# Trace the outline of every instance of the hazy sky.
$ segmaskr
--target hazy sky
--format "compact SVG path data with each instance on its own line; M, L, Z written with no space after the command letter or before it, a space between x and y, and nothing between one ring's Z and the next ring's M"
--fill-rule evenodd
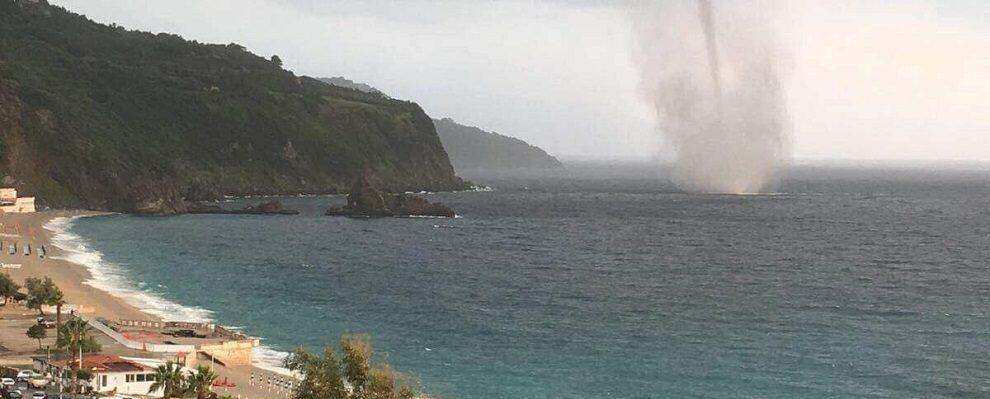
M131 29L172 32L201 42L238 43L261 56L280 55L287 69L309 76L342 76L372 85L397 98L415 100L433 117L451 117L460 122L519 137L564 158L652 158L666 151L652 110L643 99L631 21L637 7L619 1L423 0L396 1L236 0L50 0L102 23L114 22ZM780 41L789 54L787 84L788 102L793 128L791 139L794 158L829 159L990 160L990 0L814 1L787 1L785 9L773 10L779 17Z

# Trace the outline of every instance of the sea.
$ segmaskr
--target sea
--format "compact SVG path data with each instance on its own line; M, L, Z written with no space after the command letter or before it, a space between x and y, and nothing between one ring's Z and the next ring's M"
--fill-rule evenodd
M172 319L217 321L263 339L258 362L274 367L286 351L336 345L342 334L368 333L379 358L418 381L423 392L443 398L990 398L990 167L982 164L813 164L792 166L778 178L771 193L763 195L708 195L684 193L671 184L662 168L647 164L577 163L560 170L461 173L484 190L422 194L455 209L457 219L323 217L325 208L345 202L342 196L281 197L286 207L302 211L298 216L206 215L147 217L116 215L57 220L49 225L69 258L87 266L95 274L89 283L111 291L151 312ZM222 202L231 208L264 199L243 197Z

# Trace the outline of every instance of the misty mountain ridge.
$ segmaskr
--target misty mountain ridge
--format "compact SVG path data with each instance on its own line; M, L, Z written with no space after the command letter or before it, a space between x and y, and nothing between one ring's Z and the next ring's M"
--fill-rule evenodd
M557 159L542 149L519 139L494 132L489 132L473 126L461 125L449 118L433 119L436 129L452 163L456 170L475 169L515 169L528 168L537 169L560 168L564 165Z
M439 136L455 170L478 169L510 169L531 168L535 169L558 168L564 166L561 162L541 148L532 145L520 139L493 132L489 132L477 127L462 125L450 118L434 119L433 121ZM388 97L383 92L367 84L357 82L341 77L321 78L319 80L329 84Z

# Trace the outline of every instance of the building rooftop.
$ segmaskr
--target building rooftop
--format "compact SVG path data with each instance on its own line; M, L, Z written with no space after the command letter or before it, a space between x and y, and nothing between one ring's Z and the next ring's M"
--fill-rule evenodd
M100 354L87 354L82 357L82 364L83 368L91 369L96 372L138 372L153 371L151 367L112 355ZM51 365L58 367L67 367L74 361L70 355L52 356ZM46 356L37 356L33 359L45 362L48 360Z

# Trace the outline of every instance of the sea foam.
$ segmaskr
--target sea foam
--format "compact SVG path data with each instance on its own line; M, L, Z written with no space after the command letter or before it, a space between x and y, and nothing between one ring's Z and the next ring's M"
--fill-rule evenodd
M204 308L182 305L164 298L158 294L142 288L147 284L135 282L126 275L126 271L118 265L104 259L103 254L90 246L87 240L72 232L71 228L75 221L83 216L53 218L43 228L52 232L51 243L62 250L62 254L51 258L60 259L80 265L86 268L92 277L83 283L122 299L127 303L146 313L159 317L165 320L205 322L213 321L211 317L213 312ZM255 349L254 362L255 366L273 372L286 375L291 375L289 371L281 366L288 353L263 345Z

